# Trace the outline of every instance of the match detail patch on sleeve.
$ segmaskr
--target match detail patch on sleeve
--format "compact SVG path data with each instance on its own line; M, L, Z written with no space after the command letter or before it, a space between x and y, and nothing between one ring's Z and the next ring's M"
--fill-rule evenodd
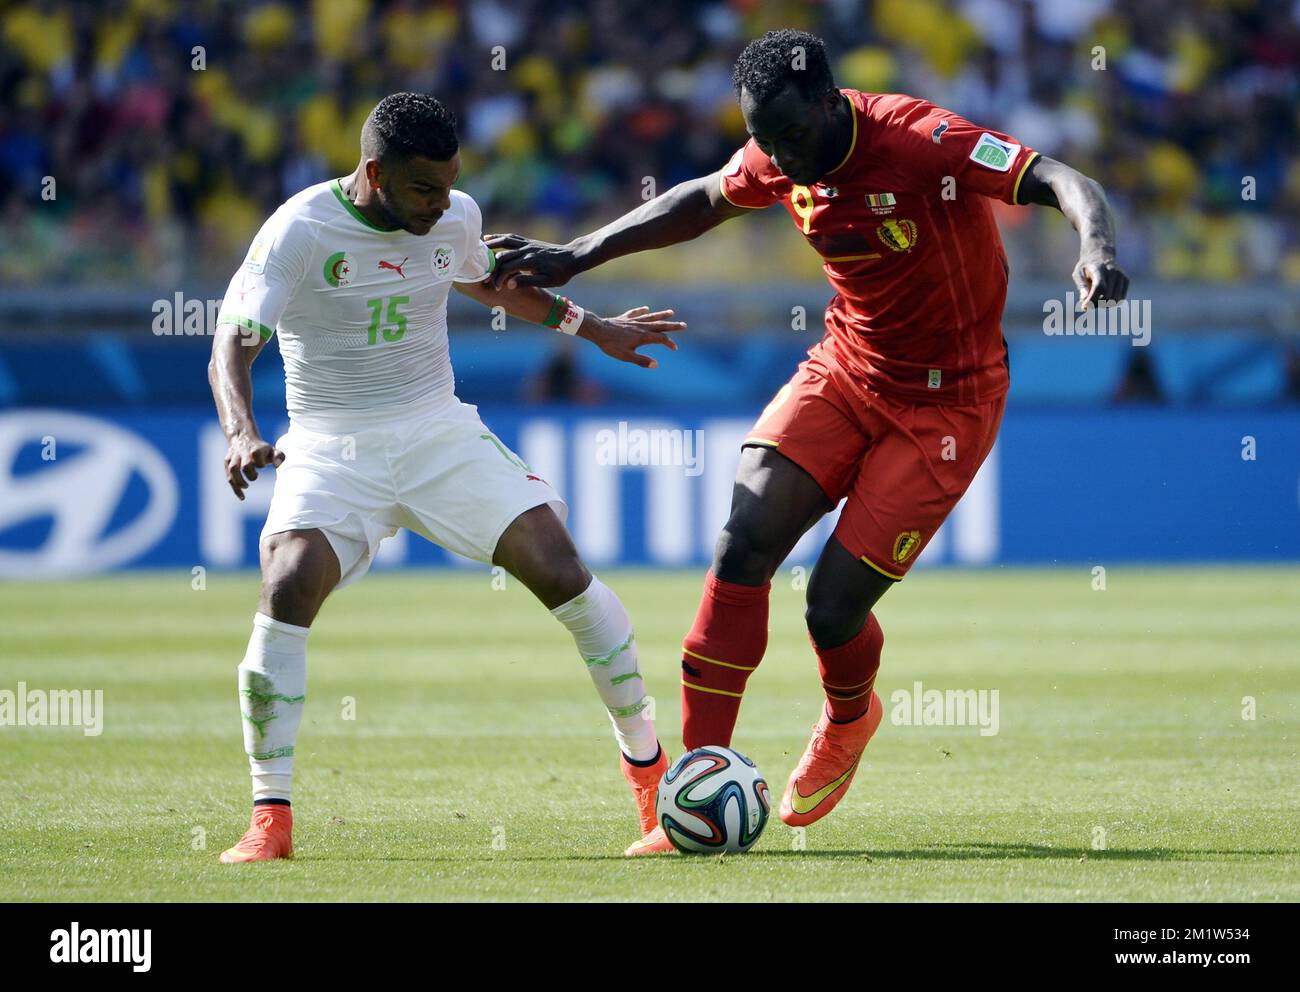
M732 177L739 175L742 165L745 149L743 146L735 152L723 170L723 176Z
M265 271L267 251L263 236L260 232L253 242L245 259L244 268L251 273L259 274Z
M984 131L971 152L970 159L994 171L1008 172L1021 150L1021 145L1003 141Z

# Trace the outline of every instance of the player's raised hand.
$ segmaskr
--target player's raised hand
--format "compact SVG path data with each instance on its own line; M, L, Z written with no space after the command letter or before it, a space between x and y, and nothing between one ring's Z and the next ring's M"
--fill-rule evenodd
M576 256L571 247L532 240L516 234L485 235L486 244L496 253L496 265L491 277L493 289L524 287L552 287L564 285L579 272Z
M1116 303L1125 299L1129 286L1129 279L1112 259L1083 256L1075 267L1073 277L1078 292L1079 310L1085 310L1090 302L1098 306L1108 303Z
M251 437L244 435L237 435L230 440L225 465L228 481L235 494L241 501L245 499L244 491L250 482L258 477L258 469L268 466L277 467L285 460L285 454L259 437Z
M675 351L678 345L667 335L686 328L686 322L670 320L674 313L672 309L652 312L646 306L631 309L616 317L606 318L588 313L578 333L594 343L611 357L649 369L657 368L657 362L649 357L638 353L636 349L644 345L661 345Z

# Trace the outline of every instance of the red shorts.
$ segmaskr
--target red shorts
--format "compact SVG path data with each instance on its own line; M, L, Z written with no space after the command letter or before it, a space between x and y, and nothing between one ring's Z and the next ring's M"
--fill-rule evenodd
M1005 404L1005 395L982 404L959 406L909 403L887 397L846 371L818 344L763 412L743 443L773 447L813 477L834 504L848 497L834 534L848 551L888 578L901 579L966 490L995 442Z

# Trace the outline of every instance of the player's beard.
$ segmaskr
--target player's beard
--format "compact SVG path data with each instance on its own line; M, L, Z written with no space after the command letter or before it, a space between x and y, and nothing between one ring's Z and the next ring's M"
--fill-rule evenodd
M409 220L403 218L402 213L394 209L394 202L387 190L380 186L377 191L376 201L384 215L384 226L406 230L410 233L425 233L411 231Z

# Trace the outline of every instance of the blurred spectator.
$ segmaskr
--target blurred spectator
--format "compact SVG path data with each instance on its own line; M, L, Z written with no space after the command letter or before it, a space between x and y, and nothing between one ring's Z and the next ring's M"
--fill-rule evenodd
M797 25L827 38L841 84L924 96L1075 164L1104 182L1119 212L1129 271L1200 280L1275 279L1300 283L1300 113L1300 5L1291 0L1149 0L1133 5L1100 0L832 0L826 2L534 0L423 3L412 0L265 0L244 4L158 0L17 0L0 13L0 208L16 238L40 251L0 263L3 280L166 281L183 274L228 273L264 216L302 186L353 169L362 119L380 96L404 88L439 94L462 120L464 187L481 201L490 226L558 237L584 230L639 201L650 178L656 191L719 167L746 137L728 82L731 62L747 40L772 27ZM1007 235L1018 274L1057 276L1057 260L1039 250L1048 212L1035 212ZM40 196L47 175L58 183L54 200ZM783 273L781 260L756 259Z
M1291 403L1300 403L1300 344L1291 343L1286 349L1284 370L1285 374L1283 394L1284 400Z
M1165 398L1158 381L1149 348L1133 349L1133 354L1126 367L1115 392L1114 399L1116 403L1135 403L1158 404L1165 402Z
M526 397L530 403L559 403L589 405L602 403L609 399L605 389L598 383L583 376L577 361L573 338L566 338L557 342L549 359L543 367L527 384Z

